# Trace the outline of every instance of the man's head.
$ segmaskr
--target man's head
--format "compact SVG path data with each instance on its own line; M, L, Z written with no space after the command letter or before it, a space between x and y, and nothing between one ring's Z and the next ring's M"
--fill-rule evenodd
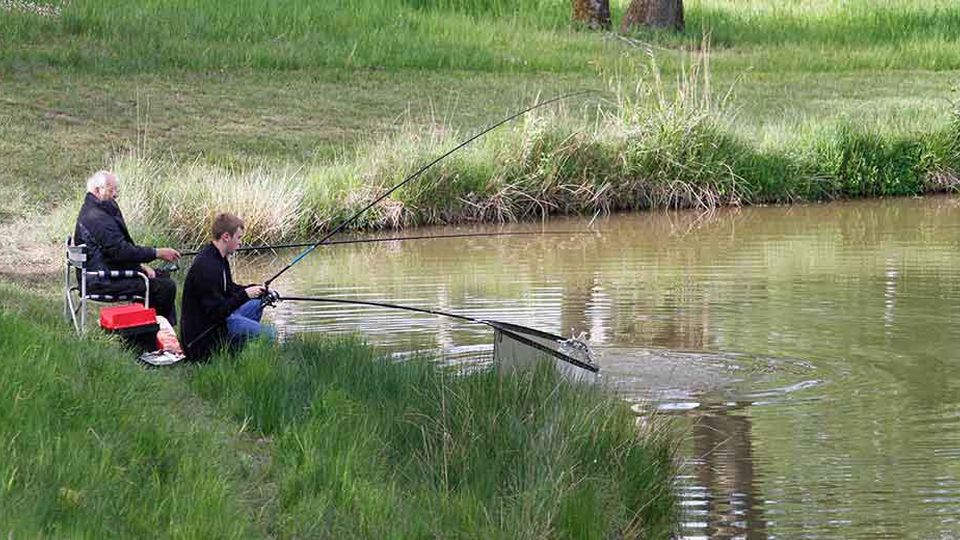
M119 194L118 181L116 175L109 171L102 170L95 173L87 179L87 190L102 202L115 200Z
M230 213L220 213L215 218L212 227L212 234L214 243L219 247L224 256L233 254L240 246L241 239L244 231L244 225L242 219L235 215Z

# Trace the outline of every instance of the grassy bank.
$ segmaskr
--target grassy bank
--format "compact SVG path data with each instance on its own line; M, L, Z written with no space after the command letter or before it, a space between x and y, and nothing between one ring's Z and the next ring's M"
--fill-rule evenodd
M368 352L349 343L317 344L292 344L283 351L263 349L248 351L235 362L222 362L198 374L192 381L200 396L222 404L237 419L273 438L276 445L282 536L314 536L324 532L336 537L423 537L446 536L521 538L548 536L578 538L616 535L664 537L676 519L669 491L669 452L660 435L646 431L641 438L626 406L589 389L562 382L550 365L515 376L504 376L493 370L465 377L439 372L428 363L390 364L372 361Z
M67 326L58 323L55 310L47 304L3 286L0 327L0 433L5 456L0 465L0 532L7 537L125 537L166 536L198 537L210 535L237 537L257 534L244 501L255 489L243 480L244 470L239 461L242 451L235 427L221 420L173 378L143 371L115 346L93 340L76 342Z
M621 79L610 84L610 95L538 111L483 138L432 169L363 216L356 227L382 228L471 221L506 221L539 218L559 214L582 214L641 209L776 203L844 198L911 195L957 190L960 185L960 116L953 110L924 129L886 129L843 118L820 119L799 125L770 125L761 138L738 127L740 113L711 89L716 86L706 54L695 56L684 78L668 84L659 66L651 63L630 87ZM246 217L249 241L257 243L312 236L341 221L469 134L439 121L425 124L408 120L336 157L292 160L277 156L261 160L219 157L184 161L173 156L159 158L146 131L138 147L112 160L109 166L119 172L125 184L122 205L139 239L196 245L204 241L210 220L219 209L228 208ZM75 208L69 205L49 215L42 243L71 229ZM70 197L79 199L79 190L74 186Z
M236 210L255 224L253 238L264 241L315 235L466 135L542 97L584 87L601 91L487 138L395 196L358 226L383 227L468 220L522 219L560 213L821 200L842 197L906 195L957 190L956 98L960 8L948 1L831 2L698 0L686 3L688 29L682 34L641 33L619 35L582 31L567 23L567 1L433 0L253 3L215 2L132 3L98 0L49 3L52 15L7 8L0 20L0 153L9 157L0 177L0 267L46 268L43 254L16 257L69 231L85 175L103 166L119 167L131 183L123 203L139 236L194 244L214 208ZM692 51L703 52L704 34L710 33L709 69L691 79ZM620 17L626 1L613 1L614 17Z
M130 354L101 339L74 340L50 303L3 286L0 319L0 397L0 436L8 457L0 465L0 530L12 536L115 536L439 537L664 537L677 521L672 493L671 441L662 423L639 431L626 405L598 389L572 385L547 370L504 376L492 371L464 377L437 369L427 361L385 362L356 340L299 341L276 347L261 344L247 349L241 356L174 370L145 370L133 364Z
M788 146L754 144L736 132L728 109L713 95L706 55L698 57L687 76L668 90L657 66L652 66L630 90L621 82L614 83L615 98L599 107L590 123L561 110L537 111L442 162L362 216L356 227L384 228L476 221L515 221L561 214L594 214L614 211L794 202L844 198L906 196L960 189L960 110L944 126L921 133L878 133L846 120L794 134ZM190 245L201 243L219 206L236 210L248 219L247 233L254 244L312 235L330 229L466 136L453 129L436 125L432 131L409 125L400 133L360 148L352 155L320 165L228 169L201 163L184 164L131 155L116 161L114 167L132 187L133 198L126 203L133 217L154 237L168 236Z

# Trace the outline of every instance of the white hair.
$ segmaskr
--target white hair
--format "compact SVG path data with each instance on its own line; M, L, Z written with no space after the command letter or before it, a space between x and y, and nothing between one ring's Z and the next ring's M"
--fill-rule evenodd
M106 187L108 180L112 178L116 184L118 181L117 176L109 171L101 170L95 173L87 179L87 191L92 193L95 189Z

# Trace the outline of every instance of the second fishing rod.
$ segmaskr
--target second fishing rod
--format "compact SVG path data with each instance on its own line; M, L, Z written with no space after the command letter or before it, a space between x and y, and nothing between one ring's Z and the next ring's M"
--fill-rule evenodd
M364 238L344 240L332 240L321 245L334 245L380 243L399 241L467 238L477 237L481 238L511 236L577 235L593 234L589 231L560 230L562 231L547 231L533 232L535 231L461 233L426 235L400 236L376 238ZM281 249L300 248L312 246L315 242L295 242L293 243L265 244L239 247L235 252L271 251ZM199 249L189 251L179 251L182 257L199 255Z
M396 191L419 177L424 172L434 165L482 136L498 127L526 114L531 111L568 98L589 93L589 90L562 95L540 102L511 115L504 119L495 123L462 142L428 163L382 194L331 230L312 245L302 252L283 268L264 282L264 286L269 289L271 283L326 241L343 230L351 223Z

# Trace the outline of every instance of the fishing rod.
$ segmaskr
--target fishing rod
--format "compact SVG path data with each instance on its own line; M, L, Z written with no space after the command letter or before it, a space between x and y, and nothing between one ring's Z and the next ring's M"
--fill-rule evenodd
M449 150L413 173L349 217L298 255L278 272L264 282L264 287L267 291L262 300L265 305L269 305L272 298L276 298L278 294L270 294L269 287L271 283L330 238L344 229L352 222L394 192L418 177L429 168L465 146L471 142L502 125L531 111L568 98L586 94L591 91L581 91L561 95L535 104L504 119L488 127ZM210 326L187 344L186 348L189 349L221 324L219 323Z
M271 301L292 301L357 305L400 310L447 317L478 324L483 324L503 333L516 340L578 367L596 373L600 370L592 361L591 354L588 346L578 339L566 338L540 330L513 323L493 320L476 318L439 310L415 307L381 302L322 297L282 296L271 290ZM579 359L559 350L552 349L525 337L525 334L556 342L560 347L564 347L571 352L576 352L586 357L587 361Z
M474 323L487 324L488 321L467 316L437 310L371 301L355 300L321 297L284 296L279 294L274 297L279 301L295 301L325 303L335 303L353 305L361 305L392 309L397 309L427 314L444 316Z
M342 240L331 240L322 245L355 244L413 240L477 237L519 236L530 235L561 235L566 234L570 235L591 234L590 231L555 231L533 232L517 232L471 233L459 233L435 235L404 236L398 237L376 238ZM279 249L307 247L313 245L313 242L301 242L299 243L269 244L239 247L236 252L275 250ZM198 255L201 251L180 251L182 257Z
M394 192L418 177L424 172L435 164L462 148L471 142L502 125L531 111L561 100L590 92L588 91L580 91L559 96L537 103L490 126L469 138L422 167L378 197L344 221L302 252L289 263L275 274L264 282L265 288L269 288L271 283L330 238L345 228L349 224Z

